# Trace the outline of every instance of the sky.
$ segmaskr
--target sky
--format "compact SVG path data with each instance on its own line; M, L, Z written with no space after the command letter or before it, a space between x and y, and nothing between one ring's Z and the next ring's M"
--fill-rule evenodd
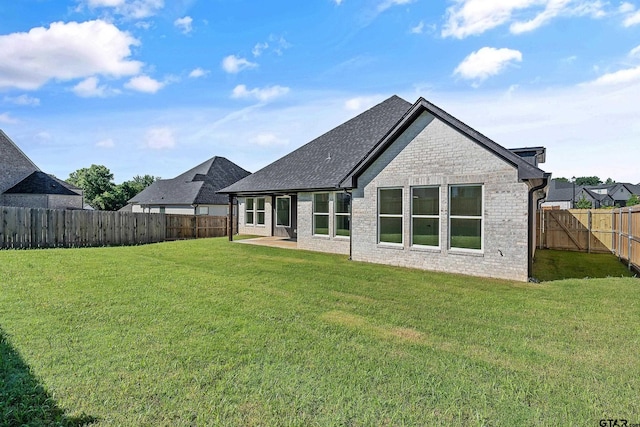
M258 1L236 0L22 0L0 1L0 128L43 170L65 180L72 171L96 164L108 166L118 183L145 174L170 179L214 156L224 156L252 173L394 94L412 103L422 96L505 147L545 146L547 162L539 166L556 177L597 176L635 184L640 182L640 1L568 0L355 0Z

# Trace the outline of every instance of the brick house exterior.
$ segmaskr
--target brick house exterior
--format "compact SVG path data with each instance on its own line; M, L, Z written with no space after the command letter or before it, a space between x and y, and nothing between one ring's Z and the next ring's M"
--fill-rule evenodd
M526 281L529 277L535 248L533 219L538 200L543 196L549 175L538 168L537 163L544 160L544 148L507 150L422 98L412 105L397 97L393 97L223 191L239 201L239 234L284 235L297 239L297 246L302 249L350 255L353 260L472 275ZM349 159L338 158L339 165L326 166L343 153L336 150L336 145L363 144ZM367 135L367 142L357 141L360 130ZM290 210L289 218L278 209L288 206ZM308 170L302 175L295 168ZM345 213L346 200L350 209Z

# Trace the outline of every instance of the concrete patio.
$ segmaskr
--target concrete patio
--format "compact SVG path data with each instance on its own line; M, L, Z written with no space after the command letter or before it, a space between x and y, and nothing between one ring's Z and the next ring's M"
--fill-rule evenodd
M271 236L269 237L260 237L247 239L235 240L233 241L237 243L265 246L282 248L291 249L297 249L297 240L286 237L279 237Z

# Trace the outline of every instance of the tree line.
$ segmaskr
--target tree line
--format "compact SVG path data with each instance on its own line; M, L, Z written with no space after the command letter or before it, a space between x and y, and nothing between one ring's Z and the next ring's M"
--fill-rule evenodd
M120 209L125 206L130 199L160 178L150 175L136 175L131 180L125 181L120 184L115 184L113 174L106 166L93 164L88 168L82 168L75 171L70 174L66 181L82 189L84 193L85 202L95 209L100 210L115 211Z

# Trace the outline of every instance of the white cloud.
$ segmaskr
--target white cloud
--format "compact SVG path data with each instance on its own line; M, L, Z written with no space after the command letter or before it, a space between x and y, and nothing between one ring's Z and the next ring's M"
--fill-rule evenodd
M95 144L96 147L105 148L111 148L115 147L115 142L112 140L114 139L108 138L110 139L105 139L100 141Z
M246 85L239 85L234 88L231 97L237 99L253 98L262 102L266 102L275 98L286 95L291 90L287 87L277 86L270 86L262 88L247 89Z
M473 35L477 35L507 23L511 23L510 30L514 35L534 30L559 16L584 16L588 15L594 18L599 18L605 15L604 4L601 0L454 0L454 4L447 9L447 21L443 27L442 32L442 37L452 37L461 39Z
M251 137L251 142L256 145L264 147L283 146L288 145L289 140L280 138L276 135L272 133L261 133L252 138Z
M84 4L86 4L90 9L103 8L111 8L114 13L133 19L143 19L155 15L158 11L164 7L164 0L85 0Z
M359 97L351 98L345 101L344 108L349 111L355 111L359 112L371 107L382 101L381 96L361 96Z
M13 124L18 123L18 120L12 117L11 117L9 113L4 113L0 114L0 123L7 124Z
M266 50L269 46L270 45L266 42L262 43L257 43L252 50L252 54L256 57L260 56L264 50Z
M176 146L176 142L174 133L172 129L168 127L161 127L157 128L152 128L147 131L145 137L145 146L152 149L159 150L166 149L170 149Z
M416 34L422 34L424 29L424 22L420 20L419 24L414 27L411 28L411 33Z
M25 106L40 106L40 99L24 94L16 97L5 96L3 100L6 103L11 103L16 105Z
M634 83L640 81L640 66L632 68L625 69L610 73L605 74L593 81L588 83L589 85L602 86L610 86Z
M189 77L192 78L198 78L206 76L210 72L207 70L205 70L199 67L194 69L189 73Z
M384 0L378 4L377 8L378 12L381 12L386 10L394 6L408 4L413 2L415 0Z
M479 50L468 55L458 66L453 73L467 80L475 80L482 81L501 72L508 66L514 62L522 62L522 53L516 50L504 48L498 49L490 47L484 47Z
M343 0L334 0L335 4L339 6L341 5Z
M114 25L101 20L80 23L74 22L65 23L61 22L52 23L49 28L40 27L31 29L28 33L16 33L0 36L0 50L3 54L3 58L0 62L0 88L16 88L28 90L37 89L52 79L65 81L97 75L107 75L117 77L138 74L143 64L129 59L131 55L131 46L139 45L139 41L126 32L121 31Z
M146 75L141 75L133 78L128 81L124 86L124 87L135 91L154 94L164 87L165 83L156 80Z
M635 5L632 4L632 3L626 2L622 2L617 10L621 13L626 13L633 12L635 9Z
M77 96L84 97L104 97L108 95L110 91L109 91L108 87L104 85L100 86L98 77L93 76L86 79L74 86L72 90Z
M623 22L623 26L626 27L634 26L635 25L640 24L640 11L631 14L626 17Z
M244 58L241 58L234 55L229 55L222 60L222 69L228 73L234 74L238 73L243 70L247 69L256 68L259 64L248 61Z
M174 22L174 26L181 30L184 34L188 34L188 33L192 32L192 25L193 19L189 16L184 16L186 17L176 19Z
M630 57L640 57L640 45L631 50L628 55Z

